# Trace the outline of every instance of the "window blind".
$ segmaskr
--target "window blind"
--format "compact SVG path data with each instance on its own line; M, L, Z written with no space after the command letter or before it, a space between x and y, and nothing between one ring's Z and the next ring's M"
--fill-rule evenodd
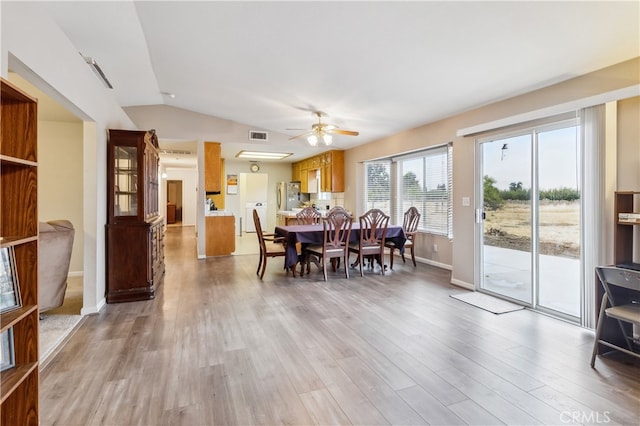
M380 160L378 161L365 162L365 211L375 208L380 209L390 216L392 210L391 189L391 160Z

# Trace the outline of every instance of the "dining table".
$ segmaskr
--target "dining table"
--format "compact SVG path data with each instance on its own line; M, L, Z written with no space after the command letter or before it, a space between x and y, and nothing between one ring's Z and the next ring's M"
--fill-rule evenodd
M290 268L295 266L299 260L298 256L297 243L299 243L303 246L311 244L316 244L321 245L323 240L324 230L323 223L318 224L298 225L276 226L275 231L276 236L285 238L286 244L285 267ZM404 244L407 238L401 225L388 225L386 230L385 237L385 241L393 241L403 254L404 249ZM360 236L360 223L353 223L350 235L350 243L358 243Z

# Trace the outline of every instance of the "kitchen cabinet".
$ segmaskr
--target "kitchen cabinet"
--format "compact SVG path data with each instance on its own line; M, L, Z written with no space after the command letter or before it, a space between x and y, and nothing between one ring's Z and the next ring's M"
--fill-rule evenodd
M305 193L326 192L344 192L344 151L337 150L334 150L303 160L292 165L292 178L295 179L294 173L298 171L301 184L301 192ZM317 182L317 173L318 169L320 172L320 183Z
M38 203L37 122L38 101L1 78L0 80L0 203L2 207L0 226L1 246L3 250L13 251L15 268L21 302L17 308L0 313L1 333L10 333L13 338L13 366L0 373L0 425L39 425L38 386L39 379L38 320L38 224L37 207ZM2 355L3 364L8 360Z
M231 255L235 250L235 216L231 215L215 215L206 217L206 233L205 252L206 256L212 256Z
M107 197L108 211L106 229L106 278L107 284L106 295L107 303L123 302L152 299L164 275L164 218L160 215L158 202L159 182L159 153L157 137L154 130L146 131L135 131L110 129L108 134L107 173Z
M295 182L297 181L301 181L300 172L300 163L298 162L294 163L292 163L292 176L291 180Z
M321 192L344 192L344 151L331 151L326 153L325 153L321 159Z
M220 193L222 189L221 168L221 145L217 142L204 142L205 191L208 193Z
M301 184L300 189L302 193L309 193L308 170L308 161L306 160L302 160L299 164L299 176Z

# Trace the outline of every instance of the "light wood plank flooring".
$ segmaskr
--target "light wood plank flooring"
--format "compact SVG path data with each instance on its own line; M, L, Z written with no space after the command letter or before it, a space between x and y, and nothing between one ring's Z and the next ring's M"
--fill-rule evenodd
M340 270L326 282L314 267L312 275L294 278L282 269L282 259L270 259L264 281L256 278L257 255L250 255L196 260L194 228L168 228L166 252L167 274L155 300L107 305L98 315L90 316L40 375L41 425L172 425L445 424L493 425L498 424L610 424L637 425L640 414L640 367L624 359L598 359L595 371L588 366L594 333L570 324L526 310L495 315L448 297L461 290L449 285L449 272L420 264L415 268L400 261L384 276L369 270L363 279L355 271L347 281Z

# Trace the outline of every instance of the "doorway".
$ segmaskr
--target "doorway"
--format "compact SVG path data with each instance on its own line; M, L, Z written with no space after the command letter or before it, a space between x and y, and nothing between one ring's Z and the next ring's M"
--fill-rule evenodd
M542 311L576 321L580 321L581 303L581 199L580 164L581 152L576 119L561 122L478 141L479 199L478 225L479 263L476 268L479 290Z
M168 226L182 226L183 198L183 180L167 180L166 183L167 193L166 218Z

